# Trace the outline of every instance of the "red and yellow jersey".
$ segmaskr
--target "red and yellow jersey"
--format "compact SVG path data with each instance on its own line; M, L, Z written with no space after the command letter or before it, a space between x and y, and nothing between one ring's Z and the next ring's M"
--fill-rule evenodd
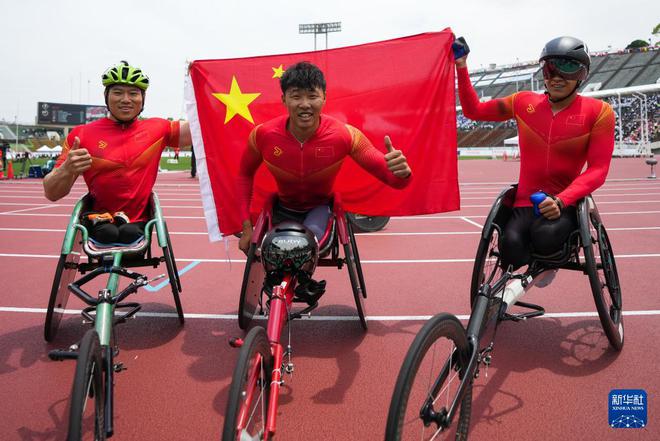
M92 158L91 168L82 174L94 201L93 210L103 212L124 212L132 222L143 221L148 218L147 208L152 190L157 176L161 153L166 146L179 146L179 122L155 118L138 120L127 126L106 118L73 129L69 134L64 144L63 151L56 164L58 168L67 157L76 136L80 139L80 148L86 148Z
M581 198L593 192L604 183L609 170L614 144L615 115L610 105L602 101L578 95L569 106L553 115L549 100L545 95L526 91L481 103L470 81L467 68L458 68L459 95L464 115L472 120L502 121L515 118L518 126L520 154L520 174L515 206L532 206L528 196L539 190L558 197L567 205L573 205Z
M411 180L394 177L387 167L383 153L376 149L361 131L326 115L321 116L320 124L313 136L303 143L299 142L287 129L288 114L269 121L254 128L250 134L247 149L241 161L239 173L239 188L241 196L241 214L247 219L253 177L259 165L263 162L274 177L278 188L278 197L283 206L297 211L306 211L316 206L329 202L336 177L345 158L350 155L360 166L386 184L396 188L404 188Z

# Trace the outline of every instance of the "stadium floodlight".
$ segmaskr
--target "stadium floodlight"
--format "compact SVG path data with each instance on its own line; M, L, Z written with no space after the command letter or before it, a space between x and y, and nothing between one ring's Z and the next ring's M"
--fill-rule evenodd
M314 50L317 50L316 36L319 34L325 34L325 49L329 48L328 47L328 33L333 32L341 32L341 22L329 22L325 23L319 23L303 24L299 24L299 34L314 34Z

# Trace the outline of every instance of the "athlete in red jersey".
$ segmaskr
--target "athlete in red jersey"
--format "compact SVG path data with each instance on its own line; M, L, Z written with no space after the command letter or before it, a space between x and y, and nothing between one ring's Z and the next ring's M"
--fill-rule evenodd
M141 71L124 63L109 69L103 76L106 104L109 111L108 117L73 129L67 137L62 154L55 165L55 170L47 175L44 181L45 194L49 200L56 201L69 193L78 176L82 173L93 200L94 213L109 214L87 220L91 237L103 243L131 243L143 234L143 228L148 216L147 208L157 175L161 152L167 146L189 145L191 141L190 131L187 123L172 122L157 118L136 120L143 108L148 79Z
M252 232L252 225L249 219L249 204L251 196L253 175L263 161L277 181L279 202L274 215L275 220L292 219L300 221L310 228L318 238L322 236L330 213L329 205L334 182L344 159L349 156L365 169L383 182L395 188L404 188L410 181L411 171L401 151L394 149L388 137L384 139L389 152L383 156L358 129L321 113L325 100L326 85L322 72L313 64L302 62L288 68L281 79L282 99L289 113L255 127L249 137L248 148L241 161L239 184L242 197L240 210L243 216L243 234L239 243L240 250L247 251Z
M545 95L524 91L510 96L481 103L470 81L466 63L467 47L461 38L454 45L456 60L459 95L464 115L475 120L502 121L515 118L518 126L520 153L520 175L512 219L507 225L502 237L501 249L504 261L518 267L529 261L529 243L537 254L551 254L557 250L576 226L575 202L593 192L604 183L608 172L614 145L614 132L615 116L609 104L599 100L580 96L576 91L588 74L590 61L586 46L580 40L570 37L559 37L547 43L540 57L546 90ZM540 190L549 195L539 206L542 216L536 221L531 210L530 194Z

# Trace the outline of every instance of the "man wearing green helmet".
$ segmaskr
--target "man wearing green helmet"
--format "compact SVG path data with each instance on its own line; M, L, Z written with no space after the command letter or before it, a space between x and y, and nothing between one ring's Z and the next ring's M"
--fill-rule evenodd
M128 244L134 242L143 234L144 226L148 218L148 206L157 175L161 153L166 146L176 147L191 144L190 130L187 122L171 121L159 118L137 119L144 107L146 89L149 85L149 79L141 70L124 61L108 69L102 76L108 117L74 128L68 135L54 169L44 180L45 196L52 201L56 201L68 195L78 176L83 175L93 202L92 211L84 219L90 231L90 236L98 242Z

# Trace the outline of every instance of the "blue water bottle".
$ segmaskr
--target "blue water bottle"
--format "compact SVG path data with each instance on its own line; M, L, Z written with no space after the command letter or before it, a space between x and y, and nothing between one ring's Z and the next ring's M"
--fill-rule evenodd
M530 196L530 200L533 204L534 212L535 217L539 217L541 214L539 210L539 204L544 201L547 197L547 194L541 191L539 191L534 193Z

